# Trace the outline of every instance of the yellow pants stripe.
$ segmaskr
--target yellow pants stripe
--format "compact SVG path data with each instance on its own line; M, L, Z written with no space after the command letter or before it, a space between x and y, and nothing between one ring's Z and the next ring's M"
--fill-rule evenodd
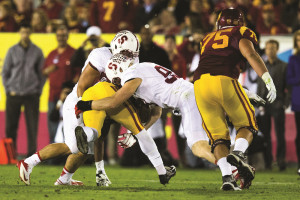
M140 120L133 106L130 105L129 101L125 102L123 103L125 104L123 104L127 110L128 110L133 119L135 124L139 131L142 131L144 129L142 125L141 124ZM112 89L116 92L117 92L117 89L113 86L111 86Z

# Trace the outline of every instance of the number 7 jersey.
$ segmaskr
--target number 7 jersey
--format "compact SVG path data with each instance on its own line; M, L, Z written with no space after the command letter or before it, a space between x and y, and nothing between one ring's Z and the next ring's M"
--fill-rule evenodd
M236 79L238 79L240 72L239 64L243 64L246 60L242 55L239 49L239 41L243 38L250 40L254 45L257 45L257 38L254 32L248 28L244 26L236 26L232 27L229 27L212 32L207 34L201 42L200 62L196 71L194 75L194 81L200 78L201 75L208 73L212 75L222 75L230 77Z
M169 107L173 108L177 108L179 103L180 97L185 94L186 91L191 88L193 89L193 85L187 81L183 79L178 77L175 73L165 68L154 63L145 62L143 63L138 63L130 67L124 72L121 77L121 84L124 85L128 81L135 78L139 78L142 79L142 82L135 93L134 96L142 99L146 101L146 103L153 103L163 108Z

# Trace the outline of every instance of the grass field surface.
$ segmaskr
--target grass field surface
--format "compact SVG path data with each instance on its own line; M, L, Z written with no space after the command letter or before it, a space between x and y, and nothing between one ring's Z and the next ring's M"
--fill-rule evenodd
M176 176L171 179L169 184L165 186L161 185L155 170L149 167L134 168L106 167L106 171L113 184L109 187L97 187L95 181L95 166L83 166L74 174L73 179L84 181L85 186L54 186L54 183L61 173L63 166L40 165L34 168L31 177L31 186L26 186L19 178L19 172L16 166L10 165L2 165L0 168L0 200L13 199L24 199L28 200L35 199L55 199L59 200L70 199L87 199L92 200L101 199L112 199L121 200L128 199L132 200L137 199L142 200L146 199L155 200L178 199L188 200L193 199L227 199L231 200L236 199L242 200L247 199L279 199L283 200L288 199L300 199L300 177L296 173L296 168L290 169L284 172L273 171L257 172L254 182L249 190L237 191L224 191L220 190L221 184L221 173L217 170L186 169L178 168Z

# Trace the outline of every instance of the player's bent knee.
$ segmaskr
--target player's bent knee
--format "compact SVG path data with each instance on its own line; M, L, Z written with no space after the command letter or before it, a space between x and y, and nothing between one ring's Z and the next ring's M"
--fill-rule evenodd
M211 146L211 152L214 153L214 149L215 149L217 145L223 144L224 145L229 149L230 149L230 146L231 144L230 140L220 139L216 139L218 140L215 140L213 144Z
M196 142L189 148L191 149L193 154L196 156L203 158L205 157L207 148L207 146L209 150L210 148L210 147L208 143L208 141L201 140Z

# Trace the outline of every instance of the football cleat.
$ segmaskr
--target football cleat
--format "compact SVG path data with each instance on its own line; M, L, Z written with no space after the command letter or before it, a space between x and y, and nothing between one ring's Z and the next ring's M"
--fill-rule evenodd
M71 179L67 183L63 183L63 182L59 180L61 179L57 179L55 183L53 184L56 185L67 185L80 186L84 185L83 182Z
M20 160L19 162L18 160L17 166L19 170L19 176L22 181L27 185L30 185L30 175L32 171L33 167L24 162L24 160Z
M172 177L176 175L176 167L173 165L169 167L167 166L165 166L166 172L167 173L163 175L159 175L160 183L164 185L169 183L169 181Z
M104 172L100 170L97 174L96 172L96 182L97 186L103 186L107 187L111 184L112 184L107 175L105 174L107 173L102 173Z
M77 142L77 147L80 152L84 154L87 154L88 152L88 145L87 136L82 127L81 126L77 126L75 129L75 134Z
M248 188L250 187L255 176L255 168L244 162L245 158L244 154L240 151L234 151L228 155L227 158L227 162L236 167L237 167L238 172L241 177L242 179L243 177L243 188Z
M241 190L238 186L233 176L234 175L226 175L222 177L223 183L221 189L225 191L233 190L236 191Z

